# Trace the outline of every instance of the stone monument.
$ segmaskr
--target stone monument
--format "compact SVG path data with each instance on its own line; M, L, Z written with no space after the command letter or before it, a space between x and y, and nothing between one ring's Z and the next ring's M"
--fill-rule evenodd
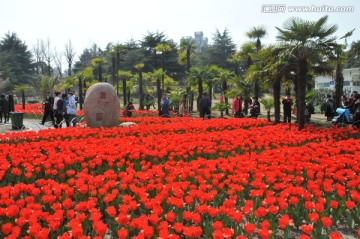
M111 84L107 83L97 83L91 86L90 86L86 93L84 104L84 115L88 126L97 128L102 127L111 127L119 125L119 119L120 103L115 90Z

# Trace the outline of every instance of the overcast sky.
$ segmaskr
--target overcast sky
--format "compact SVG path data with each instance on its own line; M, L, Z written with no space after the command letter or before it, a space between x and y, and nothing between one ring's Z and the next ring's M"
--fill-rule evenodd
M275 43L277 32L275 26L282 27L285 20L292 16L300 17L306 20L316 20L325 15L329 15L328 24L338 24L339 29L335 35L340 37L352 29L356 29L349 42L360 40L360 0L330 0L326 1L320 0L295 0L257 0L250 1L234 0L97 0L0 0L0 38L2 39L7 32L14 32L32 49L37 40L50 40L51 47L63 52L65 44L70 40L78 56L85 49L96 43L102 50L109 42L122 43L131 39L140 40L149 32L164 32L168 37L178 43L183 36L193 36L195 31L202 31L210 41L217 28L221 33L227 28L234 42L238 47L247 40L246 32L255 26L264 26L267 30L268 34L262 42L267 43ZM291 12L291 6L298 6L311 7L311 5L325 9L317 12L307 12L303 11ZM330 7L340 7L347 6L353 7L351 12L325 12Z

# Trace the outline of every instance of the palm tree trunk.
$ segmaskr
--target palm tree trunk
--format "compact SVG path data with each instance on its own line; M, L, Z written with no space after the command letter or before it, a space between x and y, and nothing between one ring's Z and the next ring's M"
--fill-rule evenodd
M259 87L260 89L259 84L259 80L257 79L255 79L254 88L254 96L258 98L259 100Z
M123 103L125 107L127 103L127 97L126 97L127 95L126 78L124 75L122 80L123 90Z
M100 63L99 65L99 75L98 73L99 77L99 81L102 82L103 82L102 73L102 67Z
M296 85L297 87L297 97L296 101L297 109L297 120L299 125L298 126L299 130L303 129L305 126L305 114L304 116L306 105L305 100L306 90L307 76L306 78L307 72L307 61L305 57L301 57L299 60L297 67Z
M79 77L79 86L78 84L79 88L79 96L80 106L80 110L82 110L83 99L82 88L82 79L83 78Z
M340 62L338 62L336 63L335 74L335 93L334 97L335 109L341 106L341 95L343 94L343 90L344 78L342 72L342 68Z
M280 77L276 77L274 80L273 85L273 90L274 106L275 124L279 123L280 121L280 107L281 109L280 101L281 83L281 79Z
M228 103L228 97L226 95L228 87L227 82L225 79L222 83L222 87L224 95L224 101L227 105ZM229 115L229 110L227 107L225 111L226 115Z
M157 101L158 113L160 117L162 115L161 108L161 93L160 78L158 77L156 79L156 83L157 97Z
M208 92L210 100L211 103L212 101L212 92L213 90L212 83L213 82L209 81L208 88Z
M25 98L25 91L23 90L21 91L22 101L22 109L25 110L26 101Z
M198 112L200 110L199 107L199 103L201 98L203 94L203 92L202 79L200 78L198 78L198 91L197 104L197 108Z
M139 106L140 110L144 110L144 100L143 87L143 83L142 70L139 70L139 97L140 95L139 100L140 98Z
M115 62L116 62L115 56L113 53L112 58L112 84L115 84L115 78L116 66Z
M191 100L190 94L190 92L191 88L187 86L186 88L186 92L187 96L186 102L188 102L188 105L187 105L185 110L189 110L189 112L192 111L193 103L192 104L193 98ZM186 53L186 73L188 74L190 72L191 64L191 52L189 48L187 48ZM191 104L190 102L191 101Z

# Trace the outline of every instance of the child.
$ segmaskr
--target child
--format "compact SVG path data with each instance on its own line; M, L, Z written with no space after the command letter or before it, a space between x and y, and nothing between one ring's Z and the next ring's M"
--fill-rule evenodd
M124 115L124 117L130 117L133 115L131 114L135 112L135 109L132 102L128 102L128 103L125 108L123 113Z

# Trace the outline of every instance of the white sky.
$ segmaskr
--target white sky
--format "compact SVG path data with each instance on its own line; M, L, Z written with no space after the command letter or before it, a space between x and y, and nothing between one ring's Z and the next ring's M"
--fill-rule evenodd
M337 24L339 28L335 36L340 37L352 29L357 28L349 41L360 40L360 1L356 0L324 0L254 0L250 1L236 0L96 0L0 0L0 38L2 39L7 32L14 32L32 49L38 39L45 41L49 39L52 47L62 52L66 43L70 40L77 54L81 54L83 50L95 43L103 50L108 42L122 43L131 39L140 40L149 32L164 32L168 37L178 43L182 36L193 36L195 31L203 31L205 37L209 38L210 42L217 28L221 33L227 28L237 47L248 40L245 33L255 26L264 26L269 33L261 42L266 43L275 43L277 32L275 26L282 27L284 21L290 17L295 16L308 20L316 20L325 15L329 15L328 24ZM290 13L288 7L293 6L354 6L354 12L304 12ZM268 10L269 4L286 4L285 13L266 13L261 10Z

